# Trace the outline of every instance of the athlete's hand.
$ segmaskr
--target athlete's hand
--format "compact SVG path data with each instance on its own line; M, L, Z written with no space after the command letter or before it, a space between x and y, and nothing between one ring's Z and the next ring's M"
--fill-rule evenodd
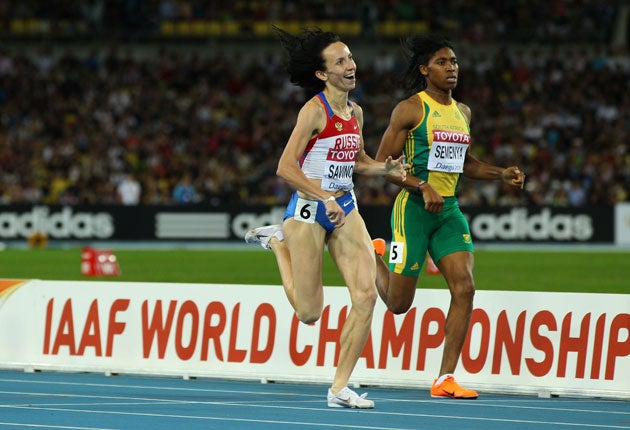
M423 198L425 202L425 209L429 212L434 213L441 212L443 208L444 204L444 200L442 196L427 182L421 185L420 190L422 193Z
M385 167L386 175L394 176L398 178L403 182L406 178L406 169L412 168L409 163L405 163L405 156L401 155L398 159L394 160L392 156L388 156L384 163L385 163Z
M505 168L502 173L502 178L504 182L511 185L516 186L522 189L524 188L525 178L526 175L516 166L510 166L512 167Z
M345 213L344 211L335 200L326 200L324 202L326 210L326 214L330 221L337 227L341 227L345 222Z

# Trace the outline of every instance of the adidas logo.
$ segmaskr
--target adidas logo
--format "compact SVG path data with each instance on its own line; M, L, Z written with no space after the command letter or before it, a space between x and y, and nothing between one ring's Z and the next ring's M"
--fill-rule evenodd
M420 268L419 264L417 263L419 262L415 262L411 267L410 269L413 270L419 270Z
M440 113L438 111L434 111L432 116L435 117L441 117Z

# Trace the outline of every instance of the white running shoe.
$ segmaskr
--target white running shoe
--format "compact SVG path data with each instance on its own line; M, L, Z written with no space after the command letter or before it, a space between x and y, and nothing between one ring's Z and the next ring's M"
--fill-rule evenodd
M375 407L374 401L366 399L368 393L365 393L360 396L355 392L347 387L345 387L336 395L333 394L329 388L327 397L328 407L341 408L351 408L370 409Z
M259 244L265 249L270 249L269 242L272 237L276 237L279 241L283 241L283 235L281 225L277 224L276 225L262 226L263 227L254 228L250 230L245 234L244 238L247 243L254 244Z

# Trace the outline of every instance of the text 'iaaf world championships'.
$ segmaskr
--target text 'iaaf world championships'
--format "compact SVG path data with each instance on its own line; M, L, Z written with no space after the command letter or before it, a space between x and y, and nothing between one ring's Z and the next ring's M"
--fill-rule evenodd
M326 306L320 320L314 325L303 325L294 317L290 320L280 320L274 306L268 303L258 304L252 312L241 311L241 303L226 306L223 302L214 301L202 306L191 300L147 300L134 304L129 298L106 301L93 300L88 307L74 304L71 297L64 300L49 299L45 311L43 355L61 356L114 357L119 353L118 343L126 336L133 336L128 327L139 327L141 338L125 344L140 345L137 359L150 360L176 359L187 361L265 364L276 355L288 355L294 366L330 366L337 363L339 351L339 336L348 311L346 305L333 315L330 306ZM561 315L547 310L511 312L503 310L494 315L480 307L473 311L471 326L461 357L462 367L471 374L483 371L494 374L506 372L512 375L528 374L536 377L551 376L561 378L614 379L616 370L630 354L630 313L575 315L572 311ZM425 371L429 353L443 347L445 315L441 309L434 307L421 310L415 307L404 315L397 317L387 311L373 322L371 335L362 354L363 365L368 369L390 369L393 364L403 371ZM567 374L568 362L575 370L574 374Z

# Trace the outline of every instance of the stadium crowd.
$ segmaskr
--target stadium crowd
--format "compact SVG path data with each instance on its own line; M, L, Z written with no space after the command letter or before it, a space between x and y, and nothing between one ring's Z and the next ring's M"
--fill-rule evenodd
M624 0L556 0L533 2L529 0L488 0L480 4L464 0L445 0L438 2L427 0L363 0L356 2L341 0L291 0L251 1L236 0L55 0L43 2L39 0L6 0L0 3L0 30L10 28L11 19L40 19L49 22L50 31L59 35L84 28L89 31L134 38L147 36L157 31L163 22L192 21L198 20L237 21L245 24L241 29L247 32L247 23L296 20L304 21L323 20L361 21L364 34L372 32L380 21L422 21L427 22L431 31L448 30L456 39L474 42L545 42L569 42L602 43L610 39L618 12Z
M62 53L46 48L23 52L19 49L0 48L0 204L39 203L75 205L82 204L284 204L292 191L275 176L276 162L292 128L293 115L304 101L302 91L286 82L281 53L273 49L250 56L223 43L210 49L176 50L163 49L150 58L114 47L83 53L61 47ZM464 179L459 191L461 205L547 205L566 206L607 205L629 200L630 170L628 135L630 128L630 57L626 51L607 48L600 44L559 44L516 47L493 43L494 49L460 49L460 82L454 96L473 109L473 152L480 158L499 165L518 164L527 174L526 194L495 183L474 184ZM363 108L365 116L364 136L368 153L373 157L393 107L403 96L396 81L402 66L395 43L367 58L358 57L358 87L350 94ZM357 178L357 196L361 204L390 204L398 190L381 179ZM147 3L156 7L156 16L162 16L168 3L178 11L187 3L195 14L209 14L201 5L211 2L165 0ZM607 13L614 2L584 0L588 17ZM27 11L48 3L22 1L22 9L2 10L0 17ZM465 21L469 2L447 1L460 9L459 20ZM232 13L244 2L223 2ZM412 2L367 2L377 6ZM536 19L537 10L530 7L528 19ZM568 2L556 1L548 5L568 6ZM476 43L474 34L467 39Z

